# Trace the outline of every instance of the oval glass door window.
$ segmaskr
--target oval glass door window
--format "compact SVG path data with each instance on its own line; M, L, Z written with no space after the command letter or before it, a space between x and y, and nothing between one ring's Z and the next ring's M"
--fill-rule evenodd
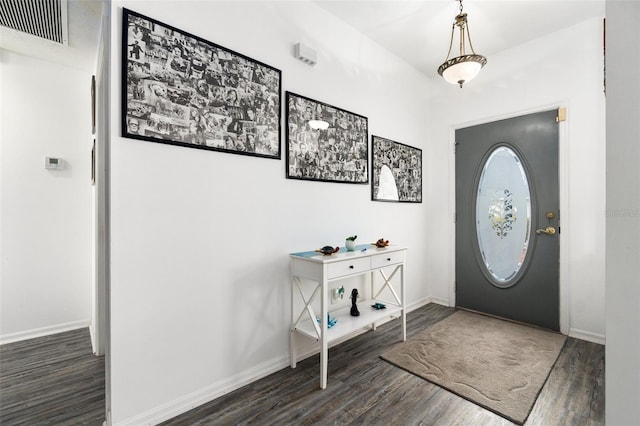
M476 203L476 229L479 248L486 272L493 284L499 287L509 287L517 281L518 274L526 258L531 232L531 198L527 175L520 159L514 150L506 146L500 146L491 153L485 163L478 184Z

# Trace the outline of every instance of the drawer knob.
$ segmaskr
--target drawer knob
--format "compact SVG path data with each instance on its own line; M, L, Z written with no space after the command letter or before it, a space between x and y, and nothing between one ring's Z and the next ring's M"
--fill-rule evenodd
M387 258L387 261L391 261L391 258Z
M354 267L355 266L351 265L350 264L349 269L354 269Z

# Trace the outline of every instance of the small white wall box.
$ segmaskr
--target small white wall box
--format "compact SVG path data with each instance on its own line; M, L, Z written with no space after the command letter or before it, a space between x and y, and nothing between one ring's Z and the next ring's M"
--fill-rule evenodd
M59 170L63 169L64 164L64 160L62 158L56 157L45 157L45 169L54 170Z
M296 43L294 50L295 57L308 65L313 66L317 63L317 52L313 49L301 43Z

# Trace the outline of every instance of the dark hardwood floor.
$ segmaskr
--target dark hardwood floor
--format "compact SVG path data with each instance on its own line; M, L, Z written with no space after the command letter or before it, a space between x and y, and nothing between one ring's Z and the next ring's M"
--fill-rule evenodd
M0 345L0 425L102 425L105 415L105 370L104 357L97 357L92 352L89 331L87 328L24 341Z
M246 424L269 425L341 424L392 425L511 425L505 419L422 379L381 360L379 355L400 341L399 321L393 321L332 348L329 355L329 377L327 389L319 390L319 359L317 355L300 362L296 369L286 368L163 423L163 425L227 425ZM87 334L84 354L100 361L93 368L93 376L86 373L86 379L70 378L85 361L62 361L71 346L82 346L78 343L55 343L56 339L65 339L65 333L28 344L23 348L2 348L0 383L0 424L79 424L98 425L102 423L104 400L104 362L92 355ZM569 338L525 425L604 425L604 346ZM453 313L455 309L430 304L408 314L407 330L408 338ZM68 390L68 386L83 380L88 387L84 390ZM24 345L18 343L3 346Z
M512 425L507 420L443 389L381 360L378 356L400 341L399 321L394 321L330 349L328 387L324 390L319 389L319 356L314 356L299 363L296 369L286 368L271 375L163 423L167 425L293 424L416 425ZM525 425L604 425L604 346L569 338ZM430 304L408 314L407 329L408 338L453 313L456 309Z

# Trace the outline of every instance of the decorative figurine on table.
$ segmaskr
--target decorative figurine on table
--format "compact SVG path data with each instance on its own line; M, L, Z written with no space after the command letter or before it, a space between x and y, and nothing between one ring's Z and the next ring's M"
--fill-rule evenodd
M325 255L330 255L339 251L340 249L340 247L338 246L334 248L335 247L329 246L325 246L320 249L314 250L317 252L321 253Z
M389 244L389 240L385 240L384 238L381 238L374 243L372 244L379 248L383 248L388 246Z
M350 236L346 238L345 243L345 244L347 251L354 251L356 246L355 241L357 239L357 235L353 235L355 236Z
M356 302L358 297L358 293L357 289L353 289L351 295L352 306L350 311L350 315L353 316L358 316L361 314L360 313L356 305Z
M335 318L331 317L331 316L328 312L327 317L327 328L331 328L336 324L338 320ZM316 318L318 323L321 324L321 320L319 316Z

